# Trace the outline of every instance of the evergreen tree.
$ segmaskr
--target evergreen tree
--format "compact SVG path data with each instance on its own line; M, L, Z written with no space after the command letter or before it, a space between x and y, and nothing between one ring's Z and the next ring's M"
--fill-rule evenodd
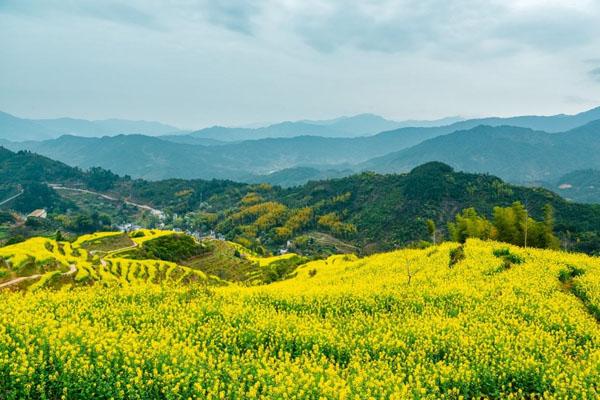
M435 245L436 243L436 227L435 223L432 219L428 219L426 222L428 231L431 238L433 244Z

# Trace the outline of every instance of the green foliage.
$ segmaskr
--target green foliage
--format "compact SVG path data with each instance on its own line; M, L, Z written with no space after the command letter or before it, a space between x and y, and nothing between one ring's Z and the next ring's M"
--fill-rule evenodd
M465 259L466 257L465 253L464 248L461 244L460 246L454 248L450 250L449 255L449 266L450 268L454 267L457 263Z
M54 182L89 187L95 184L98 190L107 189L142 204L148 204L169 214L176 213L180 216L171 225L202 232L213 230L256 250L275 251L288 241L307 234L327 234L365 254L395 248L423 240L436 241L448 234L455 240L464 241L466 237L490 237L489 226L482 220L467 218L463 225L449 226L449 222L456 224L456 210L474 209L480 217L506 227L499 232L510 242L524 245L526 235L528 246L556 248L561 244L565 248L597 254L600 250L600 205L587 205L571 203L546 190L512 186L493 176L455 172L448 166L439 162L427 163L401 175L382 175L366 173L339 179L310 182L302 186L284 189L267 185L251 185L222 180L194 180L174 179L152 182L119 178L107 171L96 169L85 172L27 152L15 153L0 150L0 183ZM92 217L93 211L103 215L106 211L82 203L80 212L70 205L51 205L52 198L37 196L50 211L69 209L67 217L57 221L62 225L42 234L50 234L58 228L76 233L108 228L108 223L101 223L101 228L85 217L76 220L78 213ZM528 217L524 219L522 210L493 211L495 206L505 209L524 197L528 200ZM132 222L132 212L109 215L113 223ZM252 215L245 209L270 203L270 211ZM435 221L437 232L432 237L428 219ZM545 204L552 205L554 212L551 219L544 209ZM145 226L152 226L157 220L147 219L139 222ZM10 230L7 235L22 234L29 236L31 232ZM29 203L23 212L32 211ZM13 187L6 193L15 193Z
M559 274L559 278L560 282L565 283L566 283L575 278L579 276L582 276L585 272L584 270L575 266L568 264L565 269L560 270Z
M516 254L510 252L509 248L503 248L499 249L495 249L493 252L494 257L502 258L503 262L501 270L506 270L510 268L514 265L519 265L524 263L526 261L522 257Z
M20 243L26 240L26 237L22 235L19 234L11 236L6 242L5 245L7 246L15 244Z
M89 214L82 213L80 214L72 214L63 218L63 224L66 229L77 234L90 233L98 231L107 231L111 230L112 221L107 215L95 213Z
M210 246L204 243L197 243L194 238L183 234L174 234L159 237L155 239L149 240L143 243L140 249L133 251L128 254L128 258L145 259L157 259L174 262L178 262L195 257L210 251Z
M427 219L426 223L427 225L427 229L430 236L433 244L436 244L436 231L437 231L435 223L432 219Z
M12 204L12 208L18 211L26 214L36 209L46 209L50 211L63 211L69 208L75 208L70 202L66 201L57 194L56 191L45 184L34 182L23 184L23 194L15 199Z
M15 222L15 220L11 213L3 211L0 211L0 224L13 223Z
M468 208L463 210L462 214L457 214L454 223L449 223L448 228L452 240L461 243L465 242L467 238L477 238L485 240L491 238L493 233L493 225L486 219L478 215L477 211L473 208Z
M503 258L509 260L511 263L516 264L521 264L525 261L521 257L515 254L511 253L509 249L507 248L503 248L499 249L495 249L493 252L494 257Z
M548 204L543 207L544 213L544 221L538 222L530 217L528 212L520 202L515 202L509 207L493 207L493 221L489 222L486 218L479 216L474 208L465 209L461 214L457 214L453 223L449 223L448 228L452 239L463 244L467 238L492 239L521 246L555 249L559 247L559 240L554 234L554 214L552 206Z
M121 178L117 175L108 170L98 167L92 167L87 171L85 181L88 187L94 190L99 191L104 191L108 190L112 188L119 182Z
M263 281L266 283L270 283L292 277L293 273L298 266L306 262L306 259L298 256L294 256L294 257L278 260L268 265L265 269L263 273ZM316 272L312 276L317 273Z

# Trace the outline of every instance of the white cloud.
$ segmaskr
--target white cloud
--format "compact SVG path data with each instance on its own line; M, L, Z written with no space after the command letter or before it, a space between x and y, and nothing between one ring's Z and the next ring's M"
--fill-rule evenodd
M600 6L597 1L471 0L371 0L359 1L337 0L140 0L99 2L91 0L5 0L0 3L0 37L11 39L0 42L0 109L26 116L124 117L154 119L192 127L215 123L236 123L301 118L317 118L362 112L373 112L395 117L435 117L457 115L572 112L598 101L596 63L591 61L600 55Z

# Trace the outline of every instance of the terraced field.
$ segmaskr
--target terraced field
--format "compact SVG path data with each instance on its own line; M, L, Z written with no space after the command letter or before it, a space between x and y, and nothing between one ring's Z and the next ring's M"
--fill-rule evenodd
M0 288L21 289L39 289L45 287L58 287L68 285L89 285L100 282L103 286L169 282L184 284L195 282L203 282L207 284L224 284L222 280L214 276L210 276L197 269L162 260L132 260L119 256L124 252L147 241L163 236L175 234L171 231L141 230L128 235L118 232L101 232L82 236L72 243L43 238L34 238L18 244L0 248Z

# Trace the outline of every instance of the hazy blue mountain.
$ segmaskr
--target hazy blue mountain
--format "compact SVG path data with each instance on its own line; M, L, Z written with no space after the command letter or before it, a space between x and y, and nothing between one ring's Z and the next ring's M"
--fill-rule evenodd
M96 120L92 122L97 125L102 127L113 134L130 133L135 133L154 136L178 133L182 133L182 130L174 126L155 121L135 120L117 119L111 118L113 119Z
M600 168L600 121L596 121L566 132L552 134L525 128L506 126L493 127L482 126L429 139L413 147L379 157L360 164L358 168L380 172L405 172L420 164L431 161L441 161L463 171L490 173L513 182L552 181L562 175L575 169Z
M176 134L174 135L162 135L158 138L171 142L185 144L194 145L213 146L226 144L235 142L227 142L214 139L206 138L195 137L190 135L180 135Z
M293 170L301 166L321 171L335 170L341 171L353 168L374 170L384 172L405 172L420 164L430 161L443 161L460 170L492 173L513 182L552 182L562 175L575 169L600 168L598 162L600 151L599 122L588 124L564 133L548 133L527 128L504 126L495 127L481 126L456 131L461 127L468 126L474 121L463 121L446 126L423 128L402 128L368 136L345 138L310 136L295 136L291 138L270 138L232 142L221 142L211 138L182 135L152 137L141 135L123 135L91 139L69 136L39 142L7 143L9 149L29 149L51 158L79 167L99 166L123 174L150 179L181 178L194 178L253 179L258 175L268 175L287 169L293 169L270 177L285 185L294 184L319 176L309 170ZM580 122L594 114L594 110L570 119ZM295 124L279 124L284 129Z
M505 125L519 127L528 128L553 133L567 131L600 119L600 106L593 109L573 115L568 115L562 114L550 116L520 116L503 118L495 117L472 119L459 122L452 125L456 130L460 130L469 129L480 125L495 126L501 126Z
M89 138L66 136L57 139L38 142L10 143L5 146L11 149L28 149L70 165L82 167L100 166L118 173L149 179L182 178L218 178L240 180L254 179L255 175L268 175L278 171L300 167L308 167L321 171L350 169L353 164L360 170L366 169L381 172L405 172L420 164L431 161L445 162L460 170L492 173L513 182L552 181L573 169L600 168L600 122L595 122L565 133L548 133L524 128L504 126L499 127L479 126L469 130L454 132L455 126L428 128L403 128L366 137L350 138L329 138L313 136L302 136L290 138L271 138L206 146L187 142L177 143L161 138L138 135L120 135L115 137ZM314 178L308 170L303 170L306 177L300 177L299 171L291 170L269 178L286 186Z
M406 120L401 122L401 127L434 127L451 125L465 120L464 118L457 116L452 117L448 117L434 120Z
M356 116L346 117L346 116L328 120L307 120L292 122L283 122L266 126L252 128L248 127L241 128L236 126L232 128L219 126L208 128L193 132L189 136L195 138L212 139L222 141L240 141L270 138L287 138L299 136L318 136L322 137L347 138L370 136L383 132L408 127L429 127L446 126L461 120L458 116L432 121L393 121L374 114L361 114ZM168 140L179 140L171 138Z
M221 178L238 179L255 175L266 175L280 170L302 166L320 169L347 169L348 165L366 161L371 158L384 155L392 151L406 148L443 133L447 133L449 128L405 128L368 137L350 138L328 138L313 136L302 136L290 138L272 138L207 146L185 141L179 143L161 138L138 135L121 135L114 137L88 138L65 136L56 139L38 142L9 143L5 146L13 150L28 149L73 166L83 167L100 166L118 173L150 179L178 178Z
M192 146L165 141L157 138L140 135L118 135L113 137L86 138L67 135L56 139L41 142L13 143L6 147L12 150L27 149L70 165L85 168L98 166L109 169L118 174L154 180L166 177L195 178L233 178L242 176L225 164L219 156L215 157L208 147L200 146Z
M308 120L300 122L312 125L323 126L330 127L345 133L347 137L371 135L381 132L396 129L404 125L400 122L394 121L386 119L378 115L372 114L360 114L353 116L346 116L328 120L318 120L314 121Z
M0 139L3 139L12 141L35 140L43 140L53 137L54 133L52 130L34 121L19 118L3 112L0 112Z
M326 120L305 120L304 122L315 125L320 125L335 126L343 130L359 135L365 135L367 131L376 133L406 127L434 127L450 125L465 119L458 117L450 117L434 120L413 120L397 121L389 120L374 114L360 114L355 116L347 117L346 116L334 119Z
M157 122L149 121L136 121L117 119L96 120L92 121L82 119L64 118L56 119L42 119L34 121L61 135L67 134L87 137L110 136L120 134L143 134L152 136L173 133L180 131L178 128Z
M54 137L67 134L90 137L108 135L107 130L91 121L82 119L67 118L45 119L34 120L35 122L45 127L54 133L51 135Z
M354 173L351 169L338 170L334 169L320 169L309 167L293 167L274 172L270 174L251 177L243 179L244 182L253 183L266 183L283 187L292 187L302 185L309 181L313 181L345 177Z
M211 139L222 141L240 141L270 138L287 138L306 135L326 137L343 137L356 136L340 130L333 126L317 125L304 122L283 122L265 127L255 128L231 128L219 126L215 126L190 133L189 135L195 138Z
M0 138L12 141L41 140L58 137L65 134L89 137L109 136L126 133L131 134L162 135L182 132L178 128L158 122L146 121L135 121L116 119L99 120L93 121L82 119L67 118L45 119L28 119L16 117L6 113L0 112Z
M494 117L463 120L459 117L451 117L438 120L428 121L411 120L405 121L392 121L373 114L362 114L350 117L343 117L327 120L306 120L294 122L284 122L263 127L251 128L232 128L217 126L192 132L191 136L197 138L213 139L221 141L240 141L256 139L301 136L306 135L326 137L356 137L372 135L382 132L410 127L421 128L430 128L439 127L445 133L473 128L480 125L497 126L507 125L551 132L563 132L586 124L600 118L600 107L573 115L562 114L551 116L522 116L502 118Z
M543 186L559 194L565 198L573 201L585 203L600 203L600 169L586 169L582 170L573 171L564 175L552 183L545 183Z

